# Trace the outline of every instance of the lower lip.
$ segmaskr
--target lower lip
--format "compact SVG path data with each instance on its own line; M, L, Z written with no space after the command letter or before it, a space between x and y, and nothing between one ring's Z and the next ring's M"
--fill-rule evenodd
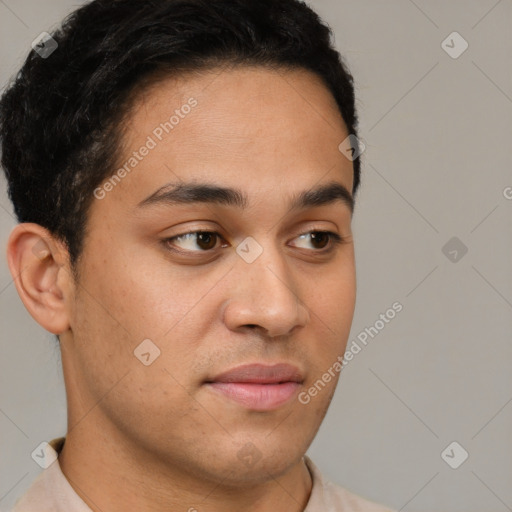
M239 383L212 382L207 384L215 390L244 406L251 409L263 411L276 409L290 400L296 393L300 386L298 382L287 382L275 384Z

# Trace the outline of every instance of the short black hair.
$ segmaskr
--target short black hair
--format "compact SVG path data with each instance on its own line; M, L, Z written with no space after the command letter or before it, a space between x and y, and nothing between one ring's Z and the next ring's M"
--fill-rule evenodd
M332 93L349 133L358 136L353 78L333 45L331 30L307 4L300 0L95 0L73 11L51 35L59 46L46 58L31 50L21 69L3 95L0 104L0 139L2 146L2 165L8 181L8 192L19 222L33 222L43 226L66 245L76 278L76 264L82 251L88 210L93 198L93 191L111 172L119 153L123 120L127 112L129 99L154 75L177 76L186 71L200 71L228 65L266 66L275 69L304 69L315 73ZM353 160L354 175L353 196L360 182L360 157Z

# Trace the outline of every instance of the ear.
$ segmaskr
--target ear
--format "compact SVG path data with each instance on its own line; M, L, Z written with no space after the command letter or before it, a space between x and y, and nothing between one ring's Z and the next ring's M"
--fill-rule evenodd
M68 252L63 243L59 241L46 229L36 223L21 223L14 227L9 237L7 245L7 257L9 268L19 295L26 308L33 318L44 328L51 333L59 335L66 331L70 328L69 317L69 303L71 294L73 290L73 279L70 269Z

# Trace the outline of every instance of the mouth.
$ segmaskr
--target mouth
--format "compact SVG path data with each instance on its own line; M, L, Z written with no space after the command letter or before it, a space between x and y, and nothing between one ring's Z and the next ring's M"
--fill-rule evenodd
M260 364L251 364L237 367L220 374L204 383L214 392L251 410L263 411L274 410L284 405L292 399L304 382L304 377L296 367L288 364L278 364L271 366Z

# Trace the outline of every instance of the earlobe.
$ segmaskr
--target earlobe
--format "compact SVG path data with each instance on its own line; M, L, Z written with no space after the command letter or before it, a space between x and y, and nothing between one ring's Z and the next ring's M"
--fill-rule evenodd
M61 334L69 329L69 294L72 277L69 270L67 252L62 243L55 238L48 230L35 223L21 223L16 226L10 234L7 246L7 257L9 268L19 295L26 308L33 318L44 328L54 334Z

